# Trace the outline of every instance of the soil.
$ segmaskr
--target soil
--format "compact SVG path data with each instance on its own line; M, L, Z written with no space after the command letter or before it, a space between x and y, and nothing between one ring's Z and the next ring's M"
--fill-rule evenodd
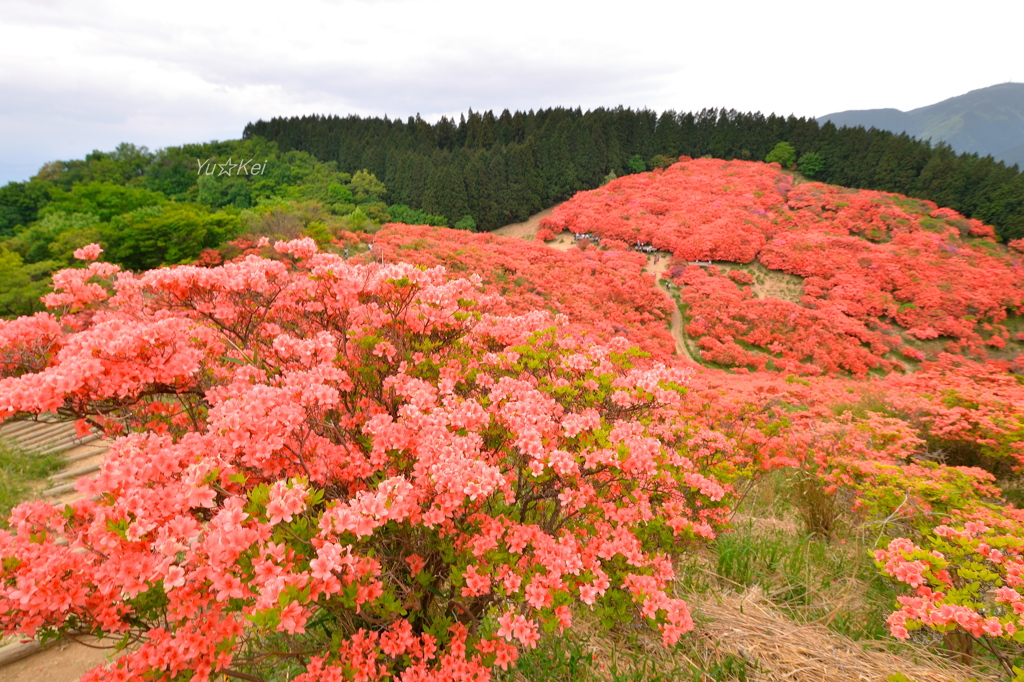
M109 661L108 656L112 650L105 648L94 648L86 645L67 641L63 641L30 656L8 664L0 669L0 678L5 682L75 682L86 672ZM83 640L92 645L96 640Z
M558 234L554 240L546 243L547 246L556 250L563 251L567 251L575 246L575 240L571 232L566 231Z
M538 231L540 222L551 214L557 206L555 206L530 216L526 221L518 223L509 224L494 231L493 234L509 237L516 237L526 239L533 239Z

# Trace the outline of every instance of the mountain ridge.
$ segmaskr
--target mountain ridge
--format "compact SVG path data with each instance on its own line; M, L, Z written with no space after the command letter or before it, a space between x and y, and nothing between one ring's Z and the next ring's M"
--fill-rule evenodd
M907 134L920 139L929 139L934 143L945 142L957 152L977 153L982 156L988 155L1009 165L1024 167L1024 83L1009 82L975 90L906 112L892 108L853 110L831 113L817 118L819 125L829 121L838 126L874 128Z

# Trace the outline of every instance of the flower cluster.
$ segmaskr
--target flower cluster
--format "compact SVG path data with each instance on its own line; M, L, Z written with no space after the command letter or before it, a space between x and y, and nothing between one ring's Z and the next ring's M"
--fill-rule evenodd
M900 608L889 617L888 621L893 637L906 640L914 630L925 628L942 633L960 631L974 638L996 638L1018 643L1024 608L1021 591L1024 587L1024 542L1019 533L1020 519L1016 519L1011 530L990 528L983 523L968 521L959 527L940 525L927 535L924 549L905 537L892 540L886 549L875 550L875 560L883 573L913 589L912 594L898 597Z
M620 178L601 188L580 194L555 209L538 234L547 239L562 230L596 235L604 243L615 240L672 252L675 263L670 273L690 311L690 334L699 338L704 359L723 365L805 373L891 371L910 361L934 358L937 350L927 343L939 339L940 349L977 358L995 357L1012 360L1024 349L1007 320L1024 311L1024 266L1015 243L1008 249L996 245L992 228L929 202L876 191L852 190L812 182L793 186L790 177L771 164L686 158L664 170ZM755 289L748 273L735 272L723 281L691 273L709 262L750 263L803 280L798 297L790 301Z
M684 409L688 371L650 362L636 363L623 338L597 346L554 324L549 313L495 314L502 302L480 291L480 278L451 279L443 269L397 264L354 265L303 240L276 245L279 260L251 256L213 268L182 266L137 274L78 270L60 275L50 303L63 313L10 323L2 329L6 362L0 382L0 418L17 418L55 411L119 434L97 477L78 484L85 498L61 510L42 502L17 507L0 539L0 625L9 633L88 631L138 643L131 652L82 679L124 680L190 674L195 681L251 664L248 643L270 634L301 639L314 628L329 630L335 643L304 654L302 680L346 679L477 680L515 661L519 648L535 646L543 628L569 628L573 605L649 622L669 646L693 626L686 603L672 596L673 553L721 525L731 490L700 463L717 436L694 425ZM48 329L53 342L29 344L25 329ZM106 277L97 290L85 277Z
M386 225L376 236L374 248L386 258L432 267L441 264L454 274L477 273L481 275L485 291L502 295L501 311L520 314L533 310L546 310L567 316L567 331L599 341L621 336L656 359L667 361L673 354L674 342L667 328L674 302L656 288L653 276L643 272L645 257L627 250L555 250L534 242L488 234L477 234L428 226Z

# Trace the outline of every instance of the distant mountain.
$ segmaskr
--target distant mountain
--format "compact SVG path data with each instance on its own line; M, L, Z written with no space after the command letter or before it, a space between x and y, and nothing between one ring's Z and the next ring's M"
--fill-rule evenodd
M917 138L947 142L956 152L977 152L1024 168L1024 83L1005 83L973 91L941 102L905 112L895 109L853 110L829 114L816 119L820 124L830 120L836 126L862 126L907 133Z
M1016 163L1020 169L1024 169L1024 142L1021 143L1005 152L1000 158L1008 163Z

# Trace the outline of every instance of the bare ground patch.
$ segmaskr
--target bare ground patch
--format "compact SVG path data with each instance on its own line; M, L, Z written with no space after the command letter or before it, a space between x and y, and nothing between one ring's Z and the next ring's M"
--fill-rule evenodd
M112 648L97 648L97 641L91 638L83 638L83 644L64 640L29 656L3 666L0 670L0 678L7 682L74 682L91 669L109 662Z
M563 231L557 235L553 240L545 243L545 245L556 250L563 251L567 251L575 247L576 243L572 233L567 231Z
M497 234L502 236L527 239L533 239L538 231L540 222L549 216L557 206L557 205L550 208L530 216L526 221L510 224L493 231L493 234Z
M803 278L779 271L769 269L757 261L748 264L728 264L722 266L728 269L737 269L746 271L754 278L754 282L751 286L751 293L758 299L771 298L788 301L799 304L804 293L803 286Z

